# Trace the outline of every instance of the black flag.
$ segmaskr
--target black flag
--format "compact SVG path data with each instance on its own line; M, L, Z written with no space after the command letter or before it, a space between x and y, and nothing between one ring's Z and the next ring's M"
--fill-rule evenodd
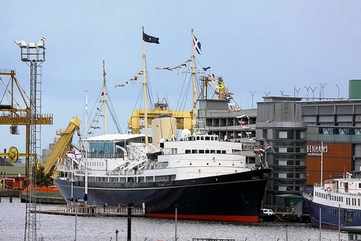
M153 36L147 35L143 30L143 41L151 43L154 43L159 44L159 38Z

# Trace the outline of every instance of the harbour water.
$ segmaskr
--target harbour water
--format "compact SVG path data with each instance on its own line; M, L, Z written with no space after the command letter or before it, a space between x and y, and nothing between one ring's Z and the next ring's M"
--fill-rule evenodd
M287 235L288 241L314 241L319 240L319 230L315 228L291 225L285 226L259 225L246 225L214 223L182 221L178 221L178 241L189 241L193 238L225 238L234 239L237 241L285 241ZM120 241L126 240L127 218L95 217L77 217L77 241L104 241L115 240L115 230L119 230L118 239ZM15 198L11 204L7 198L2 198L0 205L0 241L16 241L23 240L24 222L25 204L21 203ZM174 222L170 220L162 220L142 218L132 218L132 240L137 241L174 241ZM74 231L75 217L48 215L38 215L39 237L43 237L45 241L67 241L74 240ZM334 241L338 240L338 232L330 230L322 230L322 241ZM40 205L40 209L49 209L50 206ZM341 234L341 239L346 240L346 234Z

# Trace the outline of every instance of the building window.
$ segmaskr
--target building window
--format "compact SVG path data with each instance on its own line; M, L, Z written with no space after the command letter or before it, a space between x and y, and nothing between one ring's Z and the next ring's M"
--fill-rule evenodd
M279 164L277 165L282 166L287 166L287 160L279 160Z
M262 137L265 139L267 139L267 129L263 129L262 132Z
M282 139L287 139L288 136L287 133L288 135L287 131L279 131L279 138Z
M361 129L354 129L355 136L356 135L361 135Z
M279 147L278 150L279 148L279 153L287 153L287 147Z
M187 149L188 150L185 150L186 155L187 154L191 153L191 150Z
M331 128L321 128L321 133L319 134L328 135L332 135L333 133L333 129Z
M193 155L194 154L197 153L197 150L192 150Z
M278 176L280 178L287 178L287 174L285 173L279 173Z
M280 191L287 191L287 187L285 186L279 186L278 189Z
M204 153L204 150L199 150L199 153L202 154Z
M347 128L339 128L338 131L339 135L349 135L349 129Z
M301 133L304 133L302 131L298 130L297 129L295 135L296 133L296 139L304 139L302 138L301 137Z

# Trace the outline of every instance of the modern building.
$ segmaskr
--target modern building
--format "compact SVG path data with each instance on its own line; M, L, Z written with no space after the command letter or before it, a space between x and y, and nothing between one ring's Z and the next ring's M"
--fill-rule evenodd
M307 100L297 97L280 96L282 97L265 97L263 102L258 102L256 132L257 143L266 149L266 159L273 170L271 178L268 184L266 199L267 205L275 207L292 207L296 202L297 196L301 197L304 186L320 183L321 177L325 180L337 176L341 176L353 170L361 171L361 99L333 99ZM323 166L321 176L321 161Z
M314 102L308 102L303 104L303 116L304 122L307 127L307 147L308 153L306 161L307 167L307 184L311 185L316 182L320 182L321 170L321 150L323 150L323 179L328 179L332 177L345 175L345 173L354 170L359 171L361 166L361 100L357 99L349 99L347 100L324 101Z
M305 184L305 159L306 155L305 142L305 133L306 129L303 122L302 115L302 99L298 97L264 97L264 102L258 102L257 112L256 137L259 145L264 147L265 151L265 158L269 165L272 169L272 173L266 191L266 199L264 203L268 206L279 207L292 206L292 204L287 202L294 202L293 198L297 198L301 193Z

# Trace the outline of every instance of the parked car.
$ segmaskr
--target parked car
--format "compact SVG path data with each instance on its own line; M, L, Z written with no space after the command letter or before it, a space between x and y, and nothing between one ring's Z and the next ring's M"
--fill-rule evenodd
M265 209L261 209L262 215L266 216L270 216L274 215L274 213L272 209L267 209L263 208Z

